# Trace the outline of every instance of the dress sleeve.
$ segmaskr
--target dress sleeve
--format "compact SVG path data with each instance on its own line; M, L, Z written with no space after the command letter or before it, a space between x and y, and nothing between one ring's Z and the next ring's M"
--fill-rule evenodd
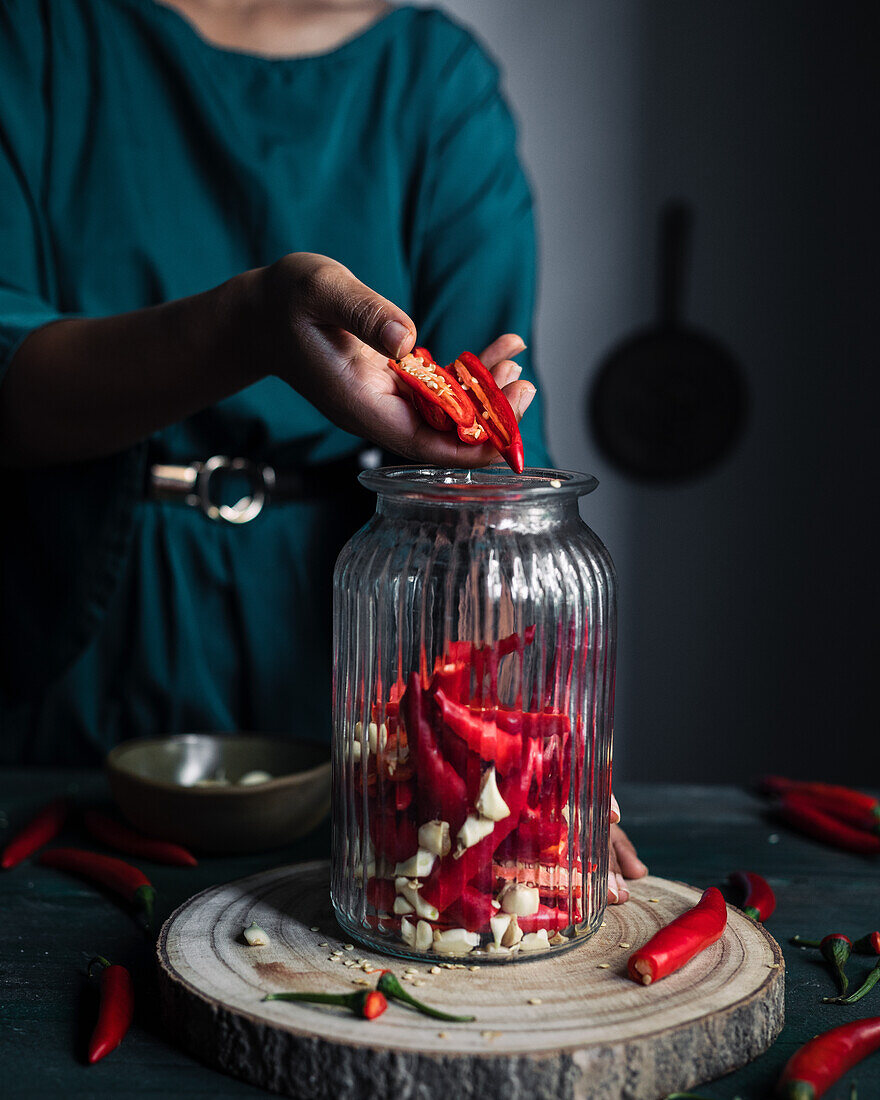
M535 287L535 247L532 202L529 186L517 155L515 125L499 88L498 69L472 38L463 32L457 47L432 77L436 102L418 181L413 252L415 280L415 315L420 341L442 363L450 362L463 349L478 353L501 333L515 332L522 336L528 347L516 360L523 366L522 378L536 385L539 391L520 424L527 466L551 466L544 438L541 396L533 365L531 348Z
M2 613L0 676L0 726L4 708L37 696L83 651L98 628L127 558L133 524L134 504L143 490L145 447L138 447L107 458L44 470L3 470L2 480L5 529L0 545L0 606ZM0 315L0 385L21 343L38 327L74 315L63 310L55 282L51 238L45 213L48 126L45 100L48 86L47 29L43 21L49 6L29 0L5 0L0 6Z

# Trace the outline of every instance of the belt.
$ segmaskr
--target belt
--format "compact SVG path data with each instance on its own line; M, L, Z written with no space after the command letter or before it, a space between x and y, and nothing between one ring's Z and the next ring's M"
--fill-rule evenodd
M147 493L148 499L180 503L201 510L208 519L239 525L253 521L270 502L314 500L354 491L358 485L356 478L360 471L382 465L382 454L378 448L369 448L353 456L325 463L279 471L269 464L258 463L245 458L217 455L185 465L154 463L148 466ZM250 491L233 504L216 503L212 495L215 479L229 474L247 478Z

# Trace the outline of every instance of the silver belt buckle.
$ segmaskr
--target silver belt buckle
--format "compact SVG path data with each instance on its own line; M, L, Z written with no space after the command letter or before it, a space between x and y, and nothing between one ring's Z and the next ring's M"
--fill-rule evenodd
M260 514L275 484L275 471L271 466L256 464L247 459L216 455L203 462L196 462L189 466L154 465L151 469L153 495L160 500L182 500L188 505L200 508L205 516L212 520L238 525L250 522ZM232 505L216 505L210 495L212 477L218 470L245 474L250 480L251 492Z

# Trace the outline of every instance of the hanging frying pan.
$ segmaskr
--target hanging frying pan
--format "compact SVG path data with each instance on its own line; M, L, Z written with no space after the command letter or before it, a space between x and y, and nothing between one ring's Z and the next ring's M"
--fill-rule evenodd
M659 315L656 325L639 331L611 353L599 368L589 399L589 416L599 447L616 466L637 479L652 482L674 482L696 476L718 464L728 454L740 436L745 423L747 396L743 375L727 351L713 339L687 326L682 319L682 302L691 220L690 210L682 203L669 203L661 213Z

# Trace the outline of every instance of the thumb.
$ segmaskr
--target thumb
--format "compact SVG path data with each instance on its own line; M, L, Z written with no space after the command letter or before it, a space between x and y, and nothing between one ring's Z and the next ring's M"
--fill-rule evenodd
M343 265L327 261L311 273L309 292L311 313L318 324L336 326L346 330L380 353L398 358L405 354L414 346L417 328L405 312L361 282Z

